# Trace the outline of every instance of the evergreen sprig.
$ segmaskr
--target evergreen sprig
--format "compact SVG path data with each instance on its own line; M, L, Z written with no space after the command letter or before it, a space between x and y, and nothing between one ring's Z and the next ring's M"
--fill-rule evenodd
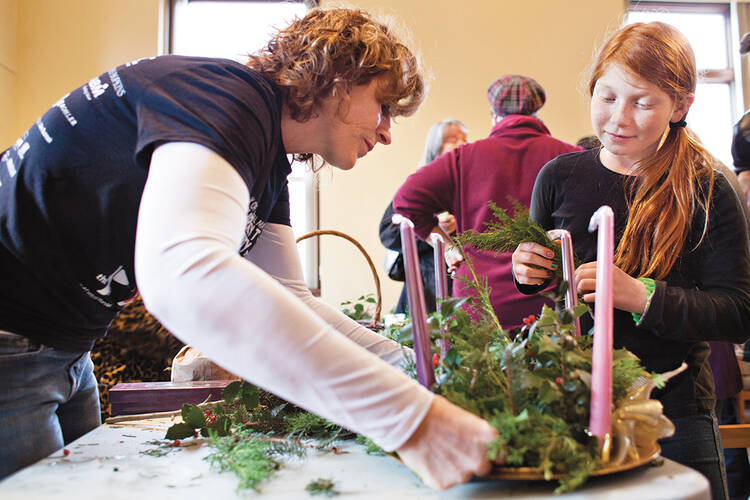
M335 483L332 479L328 478L319 478L309 482L304 489L311 495L334 496L338 495L339 493L335 488Z
M238 490L247 489L259 490L259 483L272 476L280 466L278 456L288 452L288 448L280 443L258 439L250 430L240 430L232 436L220 436L211 432L210 443L214 451L205 458L210 462L212 466L216 466L222 471L232 471L239 479Z
M521 242L534 242L550 249L555 253L553 260L557 266L555 276L560 282L562 278L562 258L558 243L550 239L544 229L530 218L529 209L525 207L517 200L509 196L508 199L513 206L514 211L512 216L492 201L487 202L495 219L485 222L487 229L481 232L468 230L456 236L456 240L463 245L469 245L475 248L500 253L514 251ZM574 256L576 268L580 263L579 259Z

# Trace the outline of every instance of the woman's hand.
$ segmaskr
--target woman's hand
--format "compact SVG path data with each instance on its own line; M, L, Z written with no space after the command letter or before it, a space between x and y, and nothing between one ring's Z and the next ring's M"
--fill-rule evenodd
M614 308L633 313L643 313L648 297L648 292L644 284L639 280L628 275L617 266L613 266L612 270L613 304ZM584 302L594 302L596 286L596 261L582 264L577 268L574 275L577 293L583 296Z
M497 437L497 431L486 421L469 412L454 405L441 396L436 395L426 416L415 432L397 452L404 463L418 475L426 485L435 489L444 489L468 481L473 477L487 474L491 468L491 461L487 458L488 444ZM501 457L500 463L504 462L505 457Z
M448 267L448 272L452 273L457 270L463 261L463 257L461 253L457 247L453 245L449 245L446 249L444 253L445 260Z
M541 285L547 280L554 276L554 271L557 267L553 260L554 252L548 248L536 243L530 242L520 243L512 255L512 264L514 276L519 283L526 285Z

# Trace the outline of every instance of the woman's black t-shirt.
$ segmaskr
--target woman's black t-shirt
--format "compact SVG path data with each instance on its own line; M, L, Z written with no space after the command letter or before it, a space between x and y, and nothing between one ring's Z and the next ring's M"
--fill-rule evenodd
M100 75L58 100L0 159L0 328L63 350L85 351L104 333L113 316L135 295L134 252L137 215L153 149L167 142L196 142L216 152L237 170L250 191L246 235L239 252L248 252L266 222L290 225L287 177L291 170L280 136L281 96L274 84L252 69L230 60L175 56L164 56L133 61Z

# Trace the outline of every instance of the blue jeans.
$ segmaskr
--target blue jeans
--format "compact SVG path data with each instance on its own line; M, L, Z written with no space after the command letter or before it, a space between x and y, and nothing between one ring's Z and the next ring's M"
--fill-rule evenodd
M45 457L98 426L101 422L98 389L89 353L75 353L59 351L47 346L35 344L28 338L0 330L0 444L0 479Z
M661 455L696 470L706 476L710 483L713 500L728 500L726 476L721 441L719 433L717 420L713 410L709 412L672 419L676 429L675 433L672 437L661 440L660 444L662 449Z

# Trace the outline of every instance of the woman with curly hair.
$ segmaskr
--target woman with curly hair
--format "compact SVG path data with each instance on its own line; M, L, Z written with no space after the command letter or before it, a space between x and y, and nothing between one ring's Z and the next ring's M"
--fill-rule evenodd
M637 355L648 370L661 373L687 364L687 369L654 392L677 429L673 436L660 441L663 456L699 470L710 480L714 500L726 498L727 490L714 405L713 379L707 359L710 340L744 342L750 330L750 258L743 209L725 176L715 169L714 160L686 126L686 117L694 99L697 79L694 53L685 37L671 25L656 23L627 25L613 34L596 55L589 85L592 126L602 144L601 148L563 155L546 164L537 177L531 201L531 217L546 229L561 228L570 231L576 253L584 263L575 271L575 286L586 302L593 302L599 279L596 270L596 234L588 231L590 216L602 205L609 205L614 212L616 241L613 272L614 347L625 347ZM545 285L552 273L551 251L535 243L521 243L513 254L513 270L520 290L531 294ZM584 333L591 327L590 317L580 318Z
M335 309L314 299L305 287L289 219L288 153L309 161L315 154L336 168L349 169L378 143L390 144L390 117L412 114L423 100L424 85L416 56L387 27L360 10L316 9L279 32L246 66L227 60L174 56L141 59L115 68L62 97L0 158L0 275L11 284L0 289L0 478L47 455L99 425L98 397L88 352L118 311L139 291L148 309L173 333L228 370L307 409L370 438L387 450L395 450L431 487L447 487L489 470L485 445L497 434L490 425L421 387L402 372L403 356L400 346L358 325Z

